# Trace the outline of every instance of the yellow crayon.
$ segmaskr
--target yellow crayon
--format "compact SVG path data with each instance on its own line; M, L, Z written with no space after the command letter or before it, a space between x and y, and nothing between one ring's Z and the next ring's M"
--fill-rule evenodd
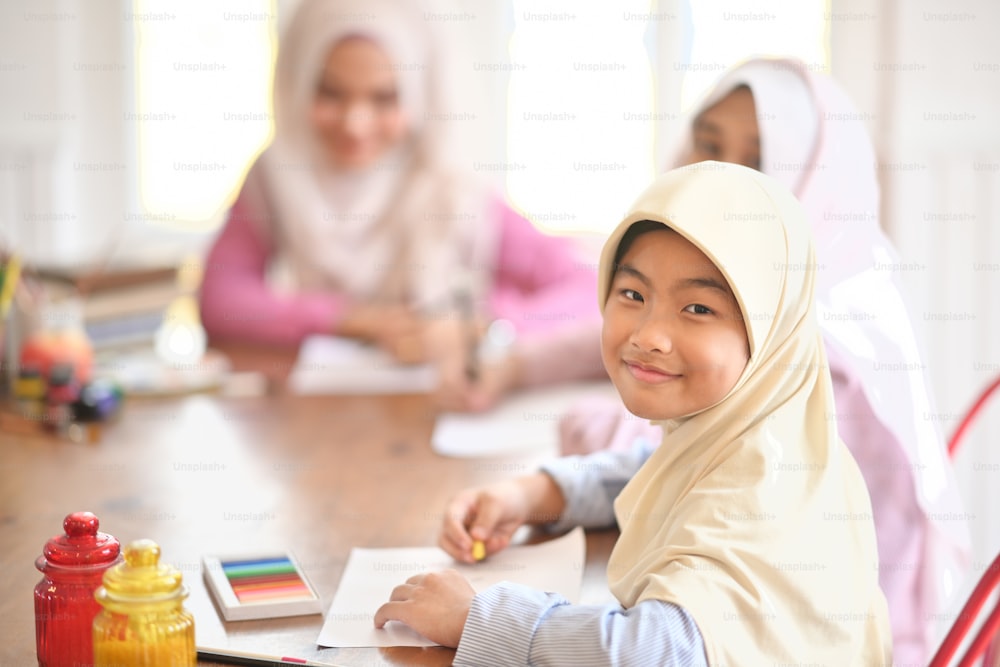
M472 554L474 561L482 561L486 556L486 550L484 542L479 540L473 541Z

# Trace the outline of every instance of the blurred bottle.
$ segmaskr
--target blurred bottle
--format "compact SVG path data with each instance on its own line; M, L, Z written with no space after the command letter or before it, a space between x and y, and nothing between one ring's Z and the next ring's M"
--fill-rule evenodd
M45 414L46 381L37 367L21 365L13 385L13 395L19 410L24 417L40 420L44 418Z
M188 593L180 571L170 566L159 564L160 548L153 540L136 540L124 549L124 562L107 571L104 576L104 582L94 596L104 609L94 618L93 626L94 666L105 667L127 665L131 667L194 667L197 663L193 617L182 605Z
M200 258L191 255L179 264L177 274L177 287L181 295L172 302L165 313L164 319L155 336L155 349L158 356L167 363L176 364L194 364L202 361L207 345L207 337L201 322L196 294L202 279L203 269Z
M45 422L60 433L65 433L73 420L72 404L79 398L80 388L75 376L74 367L70 364L61 362L52 365L50 369L48 385L45 398L46 404Z
M35 565L44 575L34 590L37 659L40 667L67 667L93 664L92 624L101 607L93 597L106 570L121 561L119 541L112 536L98 531L99 521L91 512L76 512L67 516L63 523L65 534L54 537L47 542Z
M39 328L28 336L21 347L20 356L20 366L37 368L47 383L52 369L57 364L69 364L73 370L73 378L78 385L90 381L93 365L94 356L92 347L84 329L82 303L75 299L68 299L46 304L42 307L39 320Z
M158 357L169 364L195 364L202 360L207 347L207 338L200 321L196 299L192 295L177 297L167 309L163 322L155 334L155 349Z

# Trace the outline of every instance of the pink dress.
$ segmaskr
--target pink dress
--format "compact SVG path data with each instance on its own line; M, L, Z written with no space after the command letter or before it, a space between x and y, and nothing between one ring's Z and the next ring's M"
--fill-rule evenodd
M517 345L525 361L522 380L526 385L604 376L599 347L600 316L596 300L596 273L593 267L579 259L569 239L546 235L500 200L491 202L491 217L499 227L492 283L488 299L492 317L510 320L518 334ZM239 340L272 345L297 346L307 335L329 333L352 302L347 295L330 292L278 293L268 283L266 273L275 249L258 219L267 213L257 210L244 190L233 206L229 218L207 256L199 299L202 321L211 340Z

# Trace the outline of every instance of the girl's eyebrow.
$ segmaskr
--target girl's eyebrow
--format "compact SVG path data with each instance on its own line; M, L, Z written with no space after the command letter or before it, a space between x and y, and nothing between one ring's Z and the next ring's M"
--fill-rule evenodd
M634 267L628 264L620 263L616 265L615 275L622 273L627 274L635 278L648 287L652 284L649 279L644 274Z
M703 132L707 134L717 135L722 133L720 125L712 121L699 117L694 122L692 126L693 131L698 132ZM758 134L747 138L747 144L756 150L760 150L760 139Z
M675 288L707 288L715 290L730 298L734 296L728 284L712 276L700 276L681 279L675 283ZM647 276L631 265L627 264L618 264L616 270L615 275L622 273L632 276L648 287L651 286L651 282Z
M729 285L710 276L700 277L688 278L678 281L677 286L683 288L688 287L707 288L719 291L728 297L734 297Z
M693 129L716 134L720 132L719 126L713 122L700 117L698 117L693 124Z

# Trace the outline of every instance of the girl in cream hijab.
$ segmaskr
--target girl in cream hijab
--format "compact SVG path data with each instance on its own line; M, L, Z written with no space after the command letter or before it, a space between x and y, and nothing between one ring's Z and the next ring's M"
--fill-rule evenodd
M274 83L274 140L249 170L245 184L208 258L201 293L203 325L214 339L235 339L275 345L296 345L313 334L332 334L374 342L402 362L437 361L445 381L438 396L444 408L484 409L514 387L601 375L598 342L599 317L592 300L594 272L578 259L569 240L546 236L470 176L474 168L456 132L469 126L452 94L457 87L454 58L445 53L447 45L424 14L429 7L401 0L301 0L280 40ZM509 353L486 364L473 382L463 375L469 351L468 317L505 320L517 338ZM583 361L565 360L551 351L567 348Z
M886 603L878 587L875 537L868 494L856 463L837 435L832 386L815 310L817 262L803 209L785 187L757 171L733 164L702 162L663 174L640 196L606 244L600 261L599 298L604 318L602 345L604 364L627 408L662 425L663 443L641 454L604 452L558 460L536 475L460 493L447 509L440 545L459 560L472 562L473 540L483 541L489 554L506 546L515 528L557 515L559 524L618 525L622 532L607 566L608 585L619 603L602 607L571 605L559 597L505 582L476 594L455 571L418 575L396 589L376 617L376 625L401 620L437 642L458 647L455 665L595 665L599 664L718 665L821 664L835 666L892 664Z
M840 435L859 464L872 499L880 556L879 580L889 602L897 662L909 665L926 665L936 645L935 619L943 613L966 568L969 547L966 526L953 518L962 514L954 480L937 425L925 416L934 413L928 383L897 272L892 268L900 260L879 226L875 156L859 113L832 78L810 71L801 62L788 59L754 59L727 71L694 109L670 163L674 165L709 159L743 164L769 174L792 191L802 203L816 239L818 268L816 292L818 315L833 378L835 410ZM580 405L562 424L564 450L571 452L630 447L636 438L659 439L658 428L613 406Z

